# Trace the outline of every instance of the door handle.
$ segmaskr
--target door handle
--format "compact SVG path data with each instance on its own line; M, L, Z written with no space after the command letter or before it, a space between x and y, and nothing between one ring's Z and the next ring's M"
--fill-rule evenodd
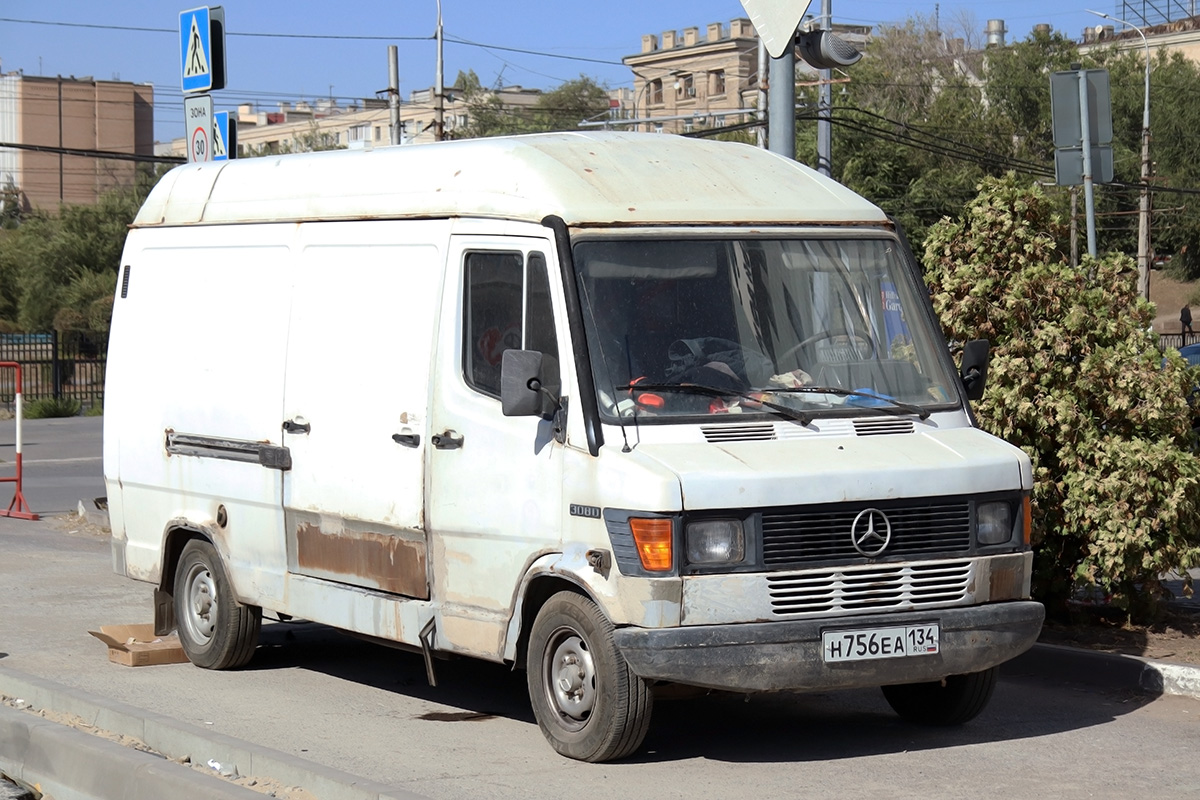
M461 448L463 445L464 437L460 435L455 436L456 432L449 429L440 434L435 434L430 437L431 442L435 448L444 450Z
M391 438L397 443L407 447L414 448L418 447L420 443L420 434L403 434L395 433Z
M302 433L307 435L311 430L311 423L298 421L301 418L285 420L282 425L283 431L287 433L298 434Z

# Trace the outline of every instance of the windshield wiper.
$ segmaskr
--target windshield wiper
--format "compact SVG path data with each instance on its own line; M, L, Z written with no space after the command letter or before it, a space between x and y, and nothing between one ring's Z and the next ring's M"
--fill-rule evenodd
M902 402L888 396L859 390L850 390L834 387L812 386L786 388L782 387L768 390L772 393L792 393L831 394L848 397L862 397L888 404L889 405L856 405L855 408L873 409L889 414L898 415L907 413L916 415L919 419L924 420L930 416L930 412L922 407Z
M806 426L810 424L813 418L810 414L776 403L764 399L762 395L775 393L779 390L772 389L762 392L751 392L732 389L727 389L692 383L674 384L657 384L637 383L622 387L634 392L651 391L663 391L696 394L719 398L734 396L745 399Z

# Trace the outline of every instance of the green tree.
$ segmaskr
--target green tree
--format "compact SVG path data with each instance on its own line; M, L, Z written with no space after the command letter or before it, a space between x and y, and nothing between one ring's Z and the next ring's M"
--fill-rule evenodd
M477 75L472 69L466 72L460 71L454 85L454 91L460 95L467 108L467 125L450 133L451 138L479 138L527 132L527 123L511 109L506 109L497 94L482 85Z
M56 329L106 328L127 229L155 181L163 172L146 170L132 187L114 190L102 196L95 205L63 205L55 215L41 210L22 217L19 227L0 230L0 327L30 331Z
M925 243L924 265L933 303L951 342L987 337L993 344L987 391L974 410L983 428L1023 448L1033 460L1035 488L1033 493L1034 591L1053 613L1063 613L1068 599L1079 586L1097 587L1138 618L1150 617L1163 593L1159 575L1171 569L1186 570L1200 563L1200 462L1193 453L1188 396L1198 377L1174 351L1164 358L1148 328L1153 308L1136 293L1136 267L1128 256L1113 254L1069 268L1062 239L1063 229L1043 193L1010 176L986 179L960 219L938 222Z
M533 109L533 129L540 131L554 131L577 130L581 121L593 120L609 113L610 105L607 90L590 77L581 75L578 79L566 82L541 96Z
M864 59L847 71L849 82L834 90L834 177L896 216L914 240L922 240L929 225L947 214L956 214L975 193L975 185L994 167L981 154L1009 151L1011 146L997 117L985 99L982 80L978 77L983 57L951 46L929 18L913 17L900 26L882 26L867 47ZM809 163L815 163L815 121L799 125L798 154ZM804 99L814 109L816 96L811 88Z

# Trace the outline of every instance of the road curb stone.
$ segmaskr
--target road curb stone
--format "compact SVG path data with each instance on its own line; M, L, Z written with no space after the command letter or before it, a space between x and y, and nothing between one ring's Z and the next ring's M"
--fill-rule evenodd
M1145 658L1136 656L1042 643L1036 643L1030 650L1004 665L1001 669L1008 674L1030 673L1057 678L1100 688L1136 691L1157 695L1169 695L1200 699L1200 666Z
M57 800L104 800L108 798L194 800L264 798L262 794L157 756L111 742L31 713L0 705L0 771L25 783L40 785ZM375 782L279 751L257 745L40 678L0 667L0 694L23 700L35 709L75 715L99 729L135 738L169 759L188 757L194 764L212 760L236 769L239 775L276 780L286 785L302 787L323 800L429 800L425 796ZM51 760L37 747L42 737L52 738L58 751ZM120 776L135 773L148 783L145 788ZM94 787L106 787L112 794L89 793ZM216 791L222 787L235 790L237 794Z

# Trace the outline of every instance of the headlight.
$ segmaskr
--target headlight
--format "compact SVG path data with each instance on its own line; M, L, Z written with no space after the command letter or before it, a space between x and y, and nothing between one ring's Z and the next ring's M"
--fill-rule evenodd
M744 559L745 549L743 528L740 520L706 520L688 523L686 530L687 561L692 564L709 564L738 563Z
M977 521L976 530L977 540L980 545L990 545L1006 543L1011 539L1013 528L1013 519L1011 505L1007 502L989 502L980 504L977 508Z

